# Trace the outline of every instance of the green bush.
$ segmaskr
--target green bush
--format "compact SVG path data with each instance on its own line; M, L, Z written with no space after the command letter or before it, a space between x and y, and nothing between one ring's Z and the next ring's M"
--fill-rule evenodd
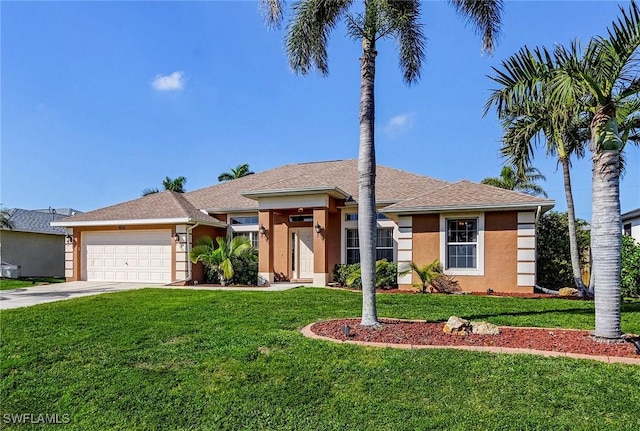
M622 250L621 273L621 291L623 296L640 296L640 243L636 242L631 236L622 236Z
M537 283L543 287L556 290L565 287L574 287L575 283L571 265L567 213L560 213L552 211L544 214L540 219L537 228L538 235L537 240ZM587 222L577 218L576 225L579 252L582 267L588 263L588 252L590 240L590 232L585 229Z
M347 287L358 290L362 289L361 272L360 264L336 264L332 272L333 277L333 281L343 287ZM397 277L398 271L397 264L393 262L388 262L385 258L376 262L376 288L381 289L393 289L397 288Z
M238 257L235 256L231 258L231 262L234 269L234 274L228 284L232 285L251 286L257 285L258 277L258 263L256 258L250 254L246 256ZM220 284L220 279L218 271L214 270L207 266L205 266L206 283L211 284Z

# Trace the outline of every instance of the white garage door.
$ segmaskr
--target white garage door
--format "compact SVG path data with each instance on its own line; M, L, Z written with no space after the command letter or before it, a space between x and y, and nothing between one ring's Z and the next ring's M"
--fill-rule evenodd
M167 230L155 231L146 231L124 232L117 231L103 232L91 232L83 233L82 239L84 252L83 278L88 281L150 282L161 283L171 283L171 232Z

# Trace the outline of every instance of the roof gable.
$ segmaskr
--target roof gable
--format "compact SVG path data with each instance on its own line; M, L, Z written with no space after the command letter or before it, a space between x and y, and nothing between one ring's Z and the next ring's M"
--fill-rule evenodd
M200 222L210 224L219 224L223 223L195 208L181 193L170 191L157 192L137 199L66 218L63 225L69 225L86 222L113 221L145 221L149 223L168 222Z
M556 203L552 200L541 198L527 194L464 180L455 183L442 186L427 193L395 204L385 208L383 212L432 211L500 208L539 206L550 208Z

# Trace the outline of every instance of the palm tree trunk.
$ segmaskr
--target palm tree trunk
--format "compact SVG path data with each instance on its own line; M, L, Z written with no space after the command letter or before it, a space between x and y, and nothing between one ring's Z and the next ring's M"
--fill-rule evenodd
M612 339L621 337L621 318L620 314L621 294L620 286L621 252L621 222L619 192L619 151L599 151L593 155L593 202L591 234L592 244L593 265L592 270L597 278L597 285L595 289L595 336L601 338Z
M579 290L581 296L587 296L587 291L582 279L582 275L580 265L580 258L577 240L576 225L575 217L574 200L573 200L568 157L563 157L560 161L562 165L564 181L564 185L567 205L569 237L571 263L574 280L576 288Z
M376 164L375 160L374 129L375 108L374 99L375 64L376 52L374 42L364 39L362 44L363 50L361 61L361 68L360 121L360 135L358 165L359 184L358 217L359 244L363 301L361 326L375 326L379 324L377 318L375 290L376 222L375 186Z

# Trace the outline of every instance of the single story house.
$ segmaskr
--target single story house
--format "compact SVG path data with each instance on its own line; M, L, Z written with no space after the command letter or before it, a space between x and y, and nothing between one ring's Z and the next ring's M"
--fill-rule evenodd
M65 277L65 240L66 232L64 228L50 225L51 222L59 221L80 212L69 208L62 208L56 209L51 208L38 210L8 209L8 220L13 228L0 230L0 255L2 262L19 267L19 274L23 277Z
M71 280L143 281L181 284L204 279L202 264L193 265L188 258L190 248L202 236L247 235L259 252L259 275L270 282L285 279L323 286L331 282L332 268L339 263L359 262L357 219L358 201L357 159L287 165L183 194L167 191L78 215L52 224L66 229L72 240L66 247L66 277ZM377 165L376 200L378 206L377 257L397 262L401 268L411 262L421 265L440 259L447 273L455 275L464 290L476 291L533 292L536 278L536 221L540 214L554 206L554 201L463 180L453 183ZM416 279L414 274L399 277L400 288L411 288Z
M640 243L640 207L631 211L625 213L621 215L623 231L623 234L629 236L633 237L636 241Z

